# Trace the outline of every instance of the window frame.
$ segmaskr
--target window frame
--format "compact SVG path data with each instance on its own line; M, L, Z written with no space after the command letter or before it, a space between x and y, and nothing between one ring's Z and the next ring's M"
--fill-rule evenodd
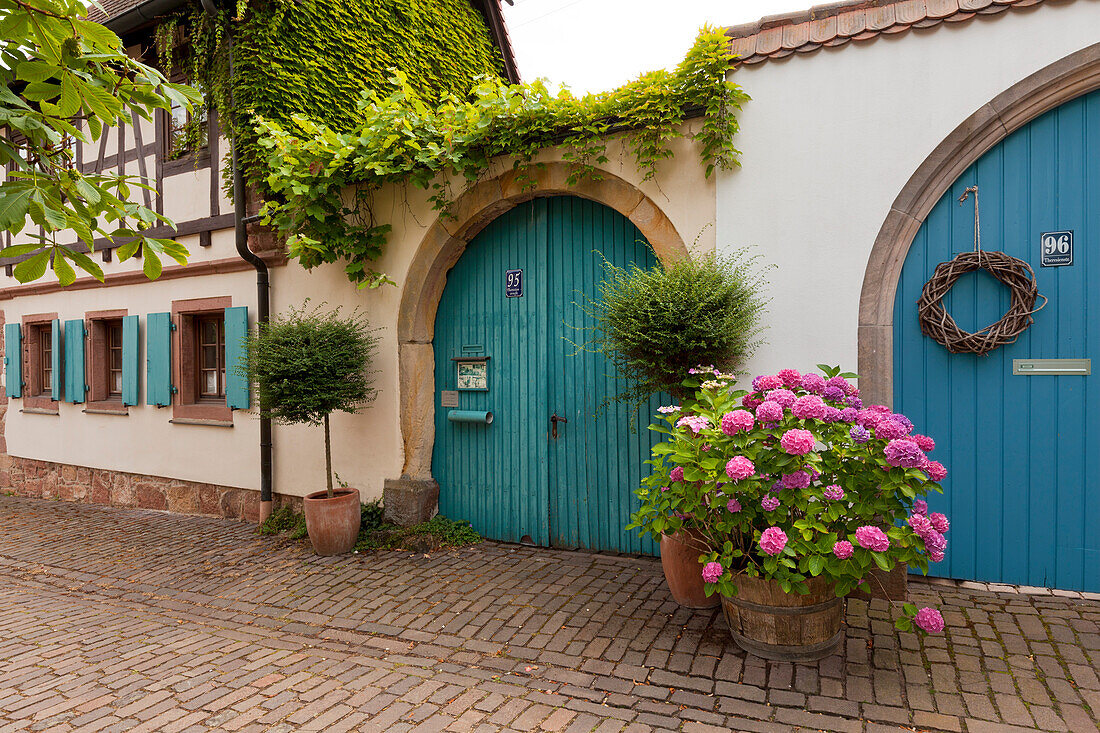
M23 342L22 346L24 387L23 392L23 411L48 412L56 414L59 410L59 402L54 400L50 391L43 391L42 383L44 354L43 347L43 338L52 345L52 323L58 317L57 313L25 314L22 319ZM54 380L58 375L51 375Z
M85 359L86 379L89 389L85 406L85 412L102 412L128 415L128 406L123 404L121 389L118 393L112 393L109 386L110 371L110 329L117 324L122 339L122 319L129 315L126 309L94 311L85 313L85 323L88 335L88 341L85 348Z
M157 110L156 119L157 154L160 161L164 177L211 166L211 136L218 133L210 123L212 118L211 101L208 94L203 103L203 141L201 145L173 157L173 148L174 126L171 108ZM182 67L192 46L183 34L183 28L177 28L177 35L172 52L174 59L174 69L167 79L173 83L190 84L189 78ZM186 116L187 124L193 120L193 111L187 111Z
M224 328L225 310L233 305L231 296L221 296L177 301L172 302L172 322L176 327L172 334L173 378L176 390L173 400L173 420L199 421L231 425L233 421L233 411L229 408L225 393L225 379L222 377L222 395L218 397L202 397L199 388L199 362L197 326L203 317L221 316L222 328L219 340L221 352L218 358L221 365L225 365Z

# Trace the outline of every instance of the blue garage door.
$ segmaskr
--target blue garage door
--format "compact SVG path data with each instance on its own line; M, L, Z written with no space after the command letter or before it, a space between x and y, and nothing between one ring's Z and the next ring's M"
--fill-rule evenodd
M1100 455L1100 376L1013 376L1013 359L1078 359L1095 357L1100 343L1100 266L1090 264L1100 231L1100 92L1095 92L1058 107L1010 135L962 175L936 205L921 228L905 262L895 304L894 357L895 407L938 442L933 456L949 468L944 496L931 499L932 508L949 514L952 521L946 561L932 567L933 575L1100 592L1100 484L1094 475ZM919 332L915 303L937 264L973 247L973 200L960 205L957 200L967 186L979 185L982 244L986 250L1002 250L1029 263L1035 271L1039 289L1050 301L1017 342L985 355L952 354ZM999 319L1010 304L1006 290L994 279L981 271L963 277L943 301L962 329L973 331ZM1074 264L1060 267L1040 267L1040 237L1044 232L1073 231Z
M592 320L585 310L587 299L596 298L605 260L623 268L634 262L644 269L655 265L655 257L639 231L624 216L602 205L572 196L534 199L507 212L476 236L449 275L438 311L435 330L436 435L432 471L440 486L440 511L446 515L470 520L478 531L489 538L574 548L656 554L653 542L623 529L638 504L632 490L639 484L657 434L645 429L660 402L656 396L640 409L612 401L624 386L613 365L584 346L593 339ZM451 410L493 412L491 424L461 423L447 419ZM457 408L443 405L443 391L457 391ZM473 376L460 386L459 364Z

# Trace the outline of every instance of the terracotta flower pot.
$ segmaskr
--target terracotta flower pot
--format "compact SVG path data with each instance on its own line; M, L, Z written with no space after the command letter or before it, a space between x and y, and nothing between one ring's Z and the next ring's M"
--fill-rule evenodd
M360 497L358 489L343 488L335 491L333 498L328 498L326 491L316 492L305 497L303 507L308 534L315 551L319 555L329 555L346 554L354 548L358 536L361 520Z
M703 551L704 545L700 536L691 530L687 530L670 535L662 535L660 550L662 565L668 586L675 601L682 606L694 609L707 609L717 607L721 601L719 595L715 594L708 598L705 594L702 576L702 565L697 559Z
M836 597L832 585L821 578L808 578L809 594L784 593L776 581L737 574L733 579L739 593L733 597L722 596L723 610L732 636L736 644L745 651L767 659L794 662L815 661L832 654L843 640L844 599Z

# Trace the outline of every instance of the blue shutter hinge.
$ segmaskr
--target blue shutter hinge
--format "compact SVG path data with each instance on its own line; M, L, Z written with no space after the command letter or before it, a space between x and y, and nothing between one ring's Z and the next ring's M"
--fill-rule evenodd
M84 391L86 394L89 390L90 392L90 386L86 384L84 386Z
M170 385L169 390L171 394L176 394L178 393L178 389L174 386Z
M169 323L169 327L170 331L176 331L177 327L175 323L170 321Z

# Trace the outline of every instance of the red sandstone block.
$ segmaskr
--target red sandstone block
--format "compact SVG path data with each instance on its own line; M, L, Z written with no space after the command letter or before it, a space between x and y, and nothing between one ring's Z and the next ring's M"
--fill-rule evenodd
M165 494L164 487L143 479L143 481L136 484L134 493L136 504L139 508L164 510L167 509L167 502Z

